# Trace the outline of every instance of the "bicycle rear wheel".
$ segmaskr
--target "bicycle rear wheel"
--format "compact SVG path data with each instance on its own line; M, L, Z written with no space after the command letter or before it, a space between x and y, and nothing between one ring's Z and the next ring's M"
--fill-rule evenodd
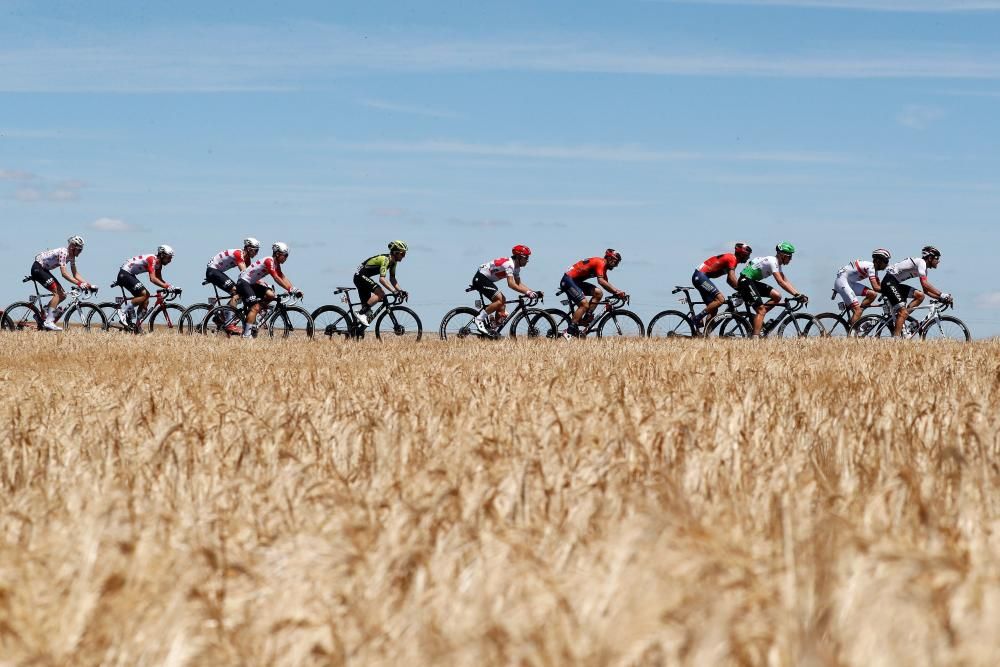
M242 334L245 319L240 311L230 306L217 306L209 311L199 326L200 333L221 338L238 337Z
M796 313L786 317L777 330L777 336L781 338L818 338L825 337L826 333L822 325L816 317L806 313Z
M212 307L206 303L198 303L190 306L182 313L178 327L179 333L189 335L202 332L202 324Z
M311 316L314 323L314 330L317 335L325 337L330 340L347 340L351 338L351 319L347 312L338 306L326 305L315 310Z
M559 337L566 333L570 322L570 313L554 308L549 308L544 310L554 321L556 328L554 337Z
M304 340L312 339L314 332L314 324L311 316L305 309L297 306L279 307L275 313L270 317L267 323L267 328L270 336L293 340L297 339Z
M544 339L551 339L557 336L557 327L553 318L543 310L535 308L528 308L518 313L510 323L509 334L511 338Z
M400 306L392 306L385 310L375 321L375 337L381 340L393 339L397 340L420 341L422 334L422 325L420 319L414 311L406 307Z
M815 316L823 327L828 337L837 338L847 338L850 332L849 321L849 316L830 312L826 312Z
M959 319L952 316L940 316L935 320L931 321L925 325L920 332L921 339L926 340L948 340L966 342L971 340L971 333L966 325Z
M456 338L460 339L470 337L480 338L484 337L475 327L474 321L479 311L470 307L457 307L448 312L442 319L439 329L439 334L441 339Z
M644 337L645 331L641 319L634 313L628 310L618 309L607 313L602 319L597 331L597 337L622 337L639 338Z
M4 312L5 319L9 322L9 330L14 332L37 331L41 330L42 316L35 306L27 302L15 302L6 308Z
M665 310L654 316L647 329L647 336L651 338L692 338L698 336L697 328L686 313L674 310Z
M744 339L752 337L752 324L747 318L740 314L736 313L728 312L715 317L709 324L708 336L716 336L721 338L734 339Z
M176 333L180 331L180 324L185 310L183 306L176 304L163 304L151 311L148 322L148 330L150 333L159 332L165 332Z
M93 304L86 303L82 303L73 306L64 313L63 318L63 325L64 331L104 331L107 327L106 317L99 307Z

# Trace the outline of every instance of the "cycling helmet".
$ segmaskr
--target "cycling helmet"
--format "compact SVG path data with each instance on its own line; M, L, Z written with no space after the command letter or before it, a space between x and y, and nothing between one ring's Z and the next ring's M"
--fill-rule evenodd
M879 248L872 251L872 258L877 259L881 258L887 261L891 258L891 254L889 250L881 248Z
M922 248L922 256L925 260L926 258L931 257L938 259L940 258L941 254L939 250L935 247L929 245Z
M67 243L69 247L77 247L82 249L84 246L84 240L80 235L75 235L68 238Z
M620 263L622 259L621 254L617 251L613 249L609 248L605 252L604 256L605 260L613 259L619 263Z
M282 242L275 242L272 246L272 253L280 253L285 255L289 254L289 249L288 245Z
M788 242L780 242L776 247L776 251L782 253L790 254L790 255L795 253L795 246Z
M531 255L531 251L529 247L520 244L516 245L512 248L512 254L516 256L522 256L527 257Z
M160 256L174 257L174 251L172 247L165 244L161 245L157 248L157 255Z
M734 251L736 255L740 255L748 257L752 254L752 249L750 245L743 242L737 242L735 245Z
M393 252L397 251L401 252L405 252L409 249L407 245L404 241L399 240L394 240L388 243L388 249Z
M260 242L256 238L248 237L243 240L243 248L251 248L255 250L260 250Z

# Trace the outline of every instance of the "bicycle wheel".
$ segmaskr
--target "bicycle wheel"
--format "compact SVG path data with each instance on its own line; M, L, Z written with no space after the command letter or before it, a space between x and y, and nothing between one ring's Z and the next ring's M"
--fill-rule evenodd
M311 316L313 320L315 333L331 340L348 340L351 336L350 317L346 311L339 307L332 305L326 305L315 310Z
M199 326L200 333L211 336L226 338L234 336L239 337L242 333L244 322L244 316L240 311L230 306L226 305L213 307L204 318Z
M7 317L6 313L0 313L0 330L9 331L13 330L13 322Z
M6 318L9 322L9 330L17 332L41 330L42 318L40 313L33 304L26 302L15 302L6 308L4 312Z
M777 336L780 338L818 338L825 337L826 333L822 325L816 317L807 313L796 313L786 317L777 330Z
M151 334L155 331L162 332L179 332L182 316L185 310L184 307L178 304L163 304L151 311L148 321L148 330Z
M571 313L554 308L549 308L544 310L553 320L556 326L555 337L559 337L566 333L570 322Z
M597 337L644 337L645 331L641 319L634 313L628 310L618 309L605 314L602 318L597 331Z
M527 308L518 313L510 322L509 334L511 338L544 339L551 339L557 337L557 327L553 318L543 310L535 308Z
M286 339L293 339L305 340L312 339L314 332L314 325L312 317L305 309L298 306L281 307L279 306L275 313L268 319L267 328L270 336Z
M843 316L839 314L830 312L826 312L815 316L823 327L828 337L837 338L847 338L850 332L849 320L847 316Z
M888 320L882 315L865 315L857 321L851 331L850 336L860 338L892 338L894 328L894 320ZM907 338L912 338L916 336L919 329L919 323L913 316L908 316L904 326L902 337Z
M484 337L476 328L474 324L474 320L479 311L470 307L457 307L448 312L441 321L439 332L440 337L443 341L449 338Z
M647 336L651 338L692 338L699 335L696 327L687 314L674 310L665 310L654 316L647 329Z
M920 336L922 340L948 340L966 342L971 340L971 333L966 325L959 319L952 316L939 316L939 317L926 323L922 328L920 332Z
M419 341L422 335L422 325L420 319L414 311L406 307L400 306L393 306L388 308L379 315L375 322L375 334L377 339L390 338L401 340Z
M708 336L716 336L721 338L734 339L744 339L752 337L752 325L749 319L739 313L722 313L712 320L709 324Z
M201 326L212 307L206 303L198 303L190 306L182 313L178 327L179 333L189 335L197 333L201 333Z
M104 331L107 327L106 317L99 307L93 304L85 303L81 303L73 306L65 312L62 319L64 331Z

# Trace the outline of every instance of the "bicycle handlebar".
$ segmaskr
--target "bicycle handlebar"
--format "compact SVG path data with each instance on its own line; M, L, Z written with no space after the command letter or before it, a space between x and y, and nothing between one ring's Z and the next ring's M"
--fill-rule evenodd
M388 305L394 305L406 302L408 300L409 296L408 292L402 291L397 291L397 292L386 294L385 300Z
M156 292L157 295L162 296L164 301L172 301L177 299L182 293L182 288L171 288L166 290L161 289Z

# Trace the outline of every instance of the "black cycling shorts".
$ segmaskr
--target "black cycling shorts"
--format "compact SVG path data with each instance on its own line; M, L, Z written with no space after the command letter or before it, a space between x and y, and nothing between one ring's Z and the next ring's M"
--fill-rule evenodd
M718 289L707 275L699 270L694 270L692 277L692 284L698 291L706 304L711 303L719 293Z
M51 272L43 267L37 260L31 267L30 275L32 279L50 291L54 292L57 287L61 289L58 281Z
M495 297L499 290L494 282L485 276L478 270L472 280L471 285L482 297L484 301L492 301Z
M236 286L235 282L225 273L212 267L207 267L206 272L206 280L228 294L230 294L235 290Z
M356 273L353 280L354 284L357 288L360 302L362 308L366 307L371 296L380 286L371 278L360 273Z
M890 275L885 277L881 284L881 292L886 300L893 306L897 306L909 300L915 289L910 286L900 282L895 278Z
M560 286L571 302L575 305L579 305L585 296L591 296L597 288L597 286L586 281L576 281L565 273L560 282Z
M758 307L771 298L769 294L773 291L773 287L767 283L754 280L741 276L738 281L737 290L741 297L752 307Z
M136 276L120 268L118 276L116 280L117 284L129 291L132 295L136 297L144 295L148 295L148 290Z
M250 307L265 300L269 287L266 285L258 283L252 284L244 280L239 280L236 284L237 292L241 298L245 307Z

